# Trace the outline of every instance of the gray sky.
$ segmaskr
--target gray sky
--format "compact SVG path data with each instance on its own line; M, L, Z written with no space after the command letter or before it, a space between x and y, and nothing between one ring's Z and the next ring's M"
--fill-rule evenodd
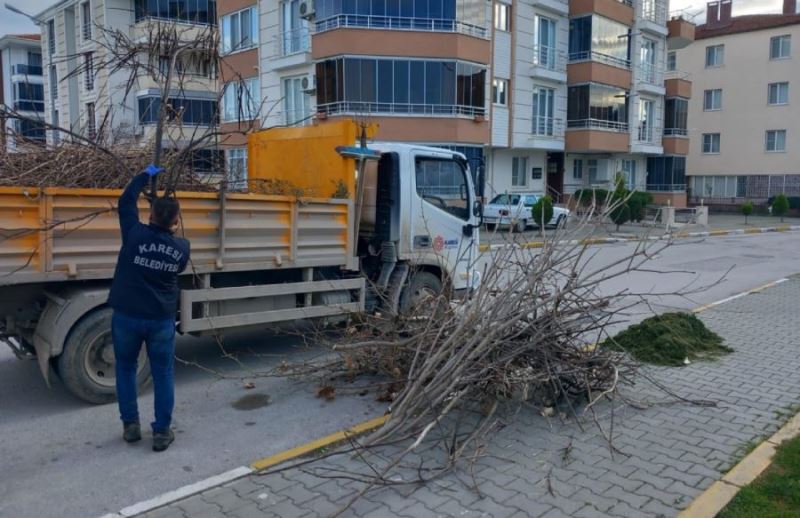
M6 9L4 5L0 10L0 34L35 32L39 32L34 24L27 19ZM733 15L775 12L780 12L782 5L782 0L733 0ZM693 20L697 23L703 23L705 15L705 1L689 0L670 0L670 11L674 12L683 9L687 9L689 14L700 14ZM58 0L0 0L0 3L8 3L30 14L37 14Z

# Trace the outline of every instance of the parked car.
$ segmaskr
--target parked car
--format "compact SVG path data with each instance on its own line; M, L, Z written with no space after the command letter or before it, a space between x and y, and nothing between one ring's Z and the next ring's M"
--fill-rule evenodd
M506 193L495 196L484 208L484 222L489 230L499 225L511 227L517 232L522 232L530 225L534 224L532 217L532 206L545 194L541 193ZM553 206L553 218L548 222L546 226L555 226L564 224L570 215L570 211L564 207Z

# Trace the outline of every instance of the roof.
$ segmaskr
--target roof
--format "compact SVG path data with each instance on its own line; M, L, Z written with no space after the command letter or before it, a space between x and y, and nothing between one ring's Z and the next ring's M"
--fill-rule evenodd
M0 37L0 49L3 49L14 46L19 47L40 47L40 35L36 34L8 34Z
M759 14L755 15L748 15L733 17L728 24L721 26L716 26L709 28L707 23L696 27L695 36L696 40L709 38L731 34L749 32L768 29L791 25L800 24L800 14Z
M13 35L8 35L10 36L22 39L34 40L35 41L40 41L42 35L38 34L11 34Z

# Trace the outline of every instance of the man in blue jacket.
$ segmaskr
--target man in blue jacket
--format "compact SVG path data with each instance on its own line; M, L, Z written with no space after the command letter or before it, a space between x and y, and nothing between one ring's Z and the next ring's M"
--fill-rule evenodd
M137 362L142 343L146 346L154 387L154 406L155 420L152 424L154 451L165 451L174 440L174 434L170 427L174 402L174 382L173 378L176 316L178 297L177 276L186 269L190 253L189 241L173 235L179 222L180 206L174 197L158 197L152 201L148 226L140 223L137 205L138 197L150 180L163 170L151 164L147 169L132 180L119 199L118 209L122 241L108 303L114 310L112 320L112 336L116 362L116 385L120 414L124 429L123 437L126 442L135 442L141 439L136 384Z

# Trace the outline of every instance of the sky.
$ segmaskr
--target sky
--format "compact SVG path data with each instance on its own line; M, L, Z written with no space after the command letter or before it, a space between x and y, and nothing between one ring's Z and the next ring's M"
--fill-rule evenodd
M12 33L22 33L39 32L35 25L29 20L22 16L9 11L4 5L0 10L0 35ZM782 0L733 0L733 16L737 15L772 12L780 12L782 7ZM670 0L670 13L680 10L686 10L685 17L689 18L696 14L695 23L703 23L705 16L705 1L689 0ZM8 3L29 14L37 14L56 2L58 0L0 0L0 2Z

